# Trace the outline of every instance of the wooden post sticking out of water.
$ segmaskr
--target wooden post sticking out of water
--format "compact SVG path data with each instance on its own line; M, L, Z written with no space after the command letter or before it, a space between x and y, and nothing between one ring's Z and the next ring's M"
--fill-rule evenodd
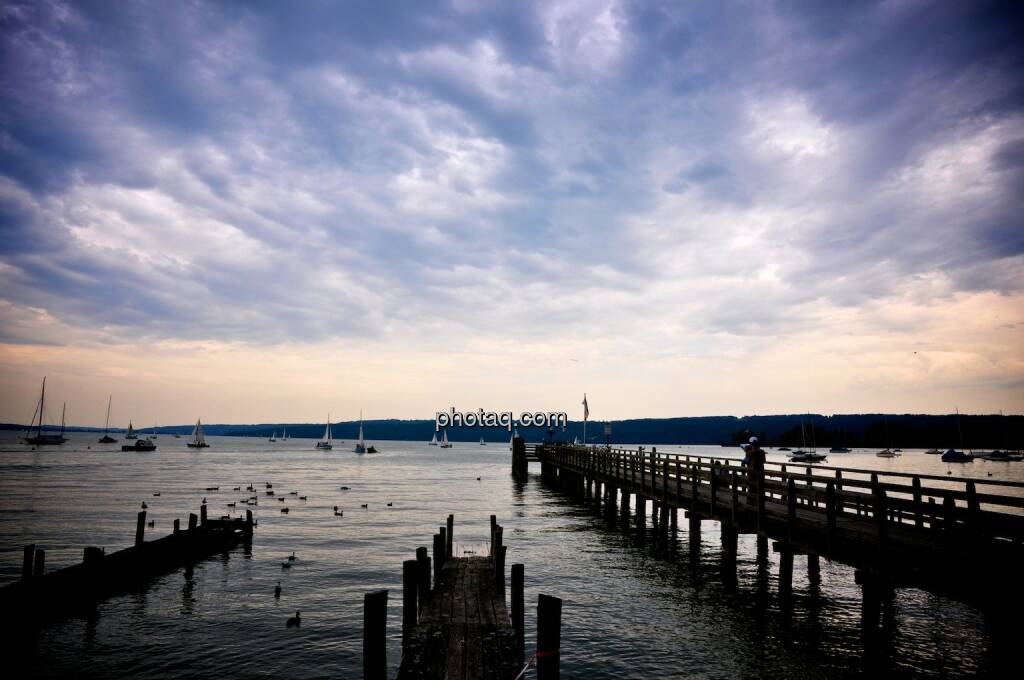
M197 515L193 513L190 513L189 518L188 525L188 529L190 532L194 531L197 527L198 519Z
M137 516L137 524L135 538L135 547L141 546L144 542L145 523L147 514L146 511L140 511Z
M550 680L559 678L560 672L560 631L562 602L560 598L540 594L538 598L537 621L537 638L536 667L538 680Z
M207 506L205 503L200 506L200 524L205 526L207 522Z
M387 680L386 634L388 590L378 590L364 594L364 617L363 658L364 680Z
M525 477L528 472L528 464L525 446L525 440L521 437L514 437L512 443L512 473L517 477Z
M33 563L36 546L33 544L24 546L23 560L21 576L21 581L27 581L31 578L33 567Z
M252 510L246 509L246 518L244 532L244 537L247 542L251 543L253 535L254 521Z
M494 540L495 530L497 525L496 520L496 515L491 514L490 517L490 536L489 555L493 557L494 555Z
M439 534L433 535L433 559L434 581L435 589L439 583L444 560L443 556L444 548L444 542L443 537Z
M418 616L417 601L419 578L419 566L417 560L405 560L403 564L403 596L402 641L404 649L417 624Z
M511 621L516 641L516 646L518 657L518 662L522 664L525 652L524 600L524 564L513 564L511 568Z
M807 572L810 583L815 585L820 582L820 557L816 554L807 553Z
M454 515L450 513L447 517L446 530L446 550L445 552L446 558L453 557L453 531Z
M428 549L422 546L417 548L416 553L418 580L418 603L419 611L423 611L430 593L431 579L431 559L428 554Z
M104 552L102 548L93 546L89 546L84 549L83 560L84 565L90 566L99 562L104 556Z
M180 519L176 518L175 518L173 522L173 533L177 535L180 531Z
M33 569L33 578L40 578L44 575L45 557L45 551L38 547L35 551Z
M447 538L447 528L443 526L439 528L439 532L441 544L440 546L441 550L440 558L441 564L440 566L442 569L447 558L448 545Z
M495 527L494 540L494 553L493 557L495 570L495 583L504 583L503 531L503 527L499 525Z
M636 526L639 528L644 526L646 522L646 497L637 493L636 498Z

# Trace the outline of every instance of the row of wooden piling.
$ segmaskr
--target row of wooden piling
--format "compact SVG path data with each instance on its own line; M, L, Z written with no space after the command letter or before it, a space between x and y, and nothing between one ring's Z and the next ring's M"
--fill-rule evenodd
M145 541L146 511L138 512L133 546L108 554L102 547L90 546L84 548L82 563L49 572L45 572L46 556L45 550L34 545L25 545L20 581L0 588L0 604L30 613L21 623L37 623L57 619L79 608L89 607L109 595L141 582L154 575L187 564L232 547L241 541L250 546L255 524L251 511L247 511L246 518L209 520L203 504L198 515L190 514L186 531L181 529L179 520L175 519L173 533L150 542Z
M454 516L449 514L446 522L433 537L433 556L429 555L426 546L417 547L415 559L403 561L402 576L402 633L403 659L398 678L435 677L430 670L409 667L423 656L422 645L448 646L444 638L439 638L434 630L423 630L424 616L434 597L441 597L442 589L454 587L442 577L447 566L457 567L457 560L480 560L480 557L461 558L453 554ZM387 678L386 631L387 589L364 594L363 678L381 680ZM537 623L537 652L528 662L536 665L538 679L559 678L561 603L559 598L542 594L538 596ZM496 621L499 637L510 628L514 644L515 658L508 663L523 665L525 651L524 564L511 564L511 612L506 620ZM506 547L503 527L497 523L495 515L491 515L487 562L492 588L504 602ZM496 645L487 650L489 654L502 654L503 645ZM445 651L436 646L434 653Z

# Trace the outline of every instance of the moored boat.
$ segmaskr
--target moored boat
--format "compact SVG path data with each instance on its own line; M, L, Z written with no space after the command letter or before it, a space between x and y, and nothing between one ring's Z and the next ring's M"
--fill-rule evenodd
M98 440L98 443L116 443L118 439L112 438L109 434L109 423L112 400L112 395L110 395L108 399L108 409L107 409L105 425L103 432L103 436Z
M132 444L126 444L121 446L122 452L147 452L156 450L156 445L149 439L142 438L144 439L138 439Z
M432 437L431 441L427 443L429 444L427 445L433 446L437 446L438 444L437 435L436 437L436 432L435 432Z
M325 428L325 432L322 440L317 442L315 446L316 449L329 450L333 449L331 427L329 414L328 414Z
M944 462L949 462L966 463L973 462L973 457L961 451L953 449L950 449L943 453L940 459Z
M444 430L443 435L442 441L439 448L452 448L453 445L449 442L447 435L447 430Z
M32 445L61 445L68 440L64 437L65 429L65 423L66 403L62 411L61 425L59 434L43 434L43 429L45 398L45 376L42 383L41 395L37 407L38 420L35 414L28 430L29 434L34 427L36 431L34 435L30 434L24 438L25 442Z

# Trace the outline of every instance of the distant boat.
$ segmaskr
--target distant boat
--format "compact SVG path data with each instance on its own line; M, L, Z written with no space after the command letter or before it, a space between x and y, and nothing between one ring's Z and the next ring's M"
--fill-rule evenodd
M200 420L198 420L192 434L192 438L190 441L186 442L188 447L193 448L205 448L210 446L205 440L203 428Z
M573 445L579 445L579 441L578 436L575 436L573 440Z
M930 455L938 455L942 453L940 450L936 449L933 448L926 451L923 453Z
M156 450L156 446L150 439L138 439L132 444L126 444L121 447L123 452L147 452ZM191 442L188 446L192 446Z
M108 407L106 417L105 426L103 432L103 436L98 441L98 443L116 443L117 439L110 437L108 433L109 429L109 423L112 400L112 394L108 399Z
M148 439L153 440L157 439L158 438L157 431L157 427L155 423L154 424L154 425L150 435L149 435Z
M267 440L270 442L275 442L277 441L276 436L276 431L277 430L273 431L271 437Z
M286 428L284 428L282 436L282 441L287 441L288 439L287 431Z
M440 447L445 449L450 448L453 446L449 441L447 435L447 429L443 433L443 438Z
M948 449L941 457L942 462L951 462L964 463L973 462L973 457L966 454L964 452L953 449Z
M173 436L175 437L173 438L181 438L181 437L180 433L175 432Z
M432 437L431 441L427 443L429 444L427 445L433 446L437 446L438 444L437 435L436 437L436 432L435 432Z
M793 462L817 462L826 460L827 458L826 454L821 454L811 451L798 451L789 456L789 460Z
M325 432L322 440L317 442L315 446L316 449L329 450L333 449L331 427L329 414L328 414L325 428Z
M830 453L847 453L851 451L849 448L841 446L835 446L830 448Z
M896 457L900 455L900 454L891 450L887 448L876 453L876 457L891 458Z
M479 445L484 446L486 445L486 443L483 436L481 436L479 443Z
M133 427L132 421L130 419L129 427L125 433L125 437L123 437L127 440L132 440L137 439L137 434Z
M59 434L43 434L42 430L44 417L45 393L45 376L42 383L41 395L37 407L38 421L35 414L28 430L29 434L34 426L36 429L36 434L25 437L24 441L29 444L38 446L41 445L60 445L68 440L63 436L65 431L65 421L66 403L62 411L61 427Z
M1016 454L1009 451L996 450L984 456L984 460L999 462L1015 462L1024 460L1024 454Z
M371 445L367 446L364 440L362 415L360 412L360 422L358 439L355 445L354 452L359 454L370 453L375 453L378 451Z
M888 447L876 453L876 457L891 458L900 455L900 449L892 450L892 443L887 421L887 419L883 414L883 419Z
M777 450L780 451L791 451L791 448L787 447L781 447Z

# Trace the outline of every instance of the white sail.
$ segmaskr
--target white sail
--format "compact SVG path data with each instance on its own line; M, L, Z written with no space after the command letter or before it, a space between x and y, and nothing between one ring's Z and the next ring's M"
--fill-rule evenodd
M447 435L447 431L445 430L443 434L443 438L442 443L446 445L450 442L449 441Z
M192 435L193 439L193 443L197 444L201 444L205 443L205 438L202 423L201 425L201 420L197 420L197 422Z
M359 431L358 435L357 446L361 447L365 445L364 441L364 437L362 423L360 423Z
M288 439L286 427L283 431L282 439L285 440L287 440Z
M438 441L436 436L436 432L435 432L430 442L428 443L431 445L437 445Z

